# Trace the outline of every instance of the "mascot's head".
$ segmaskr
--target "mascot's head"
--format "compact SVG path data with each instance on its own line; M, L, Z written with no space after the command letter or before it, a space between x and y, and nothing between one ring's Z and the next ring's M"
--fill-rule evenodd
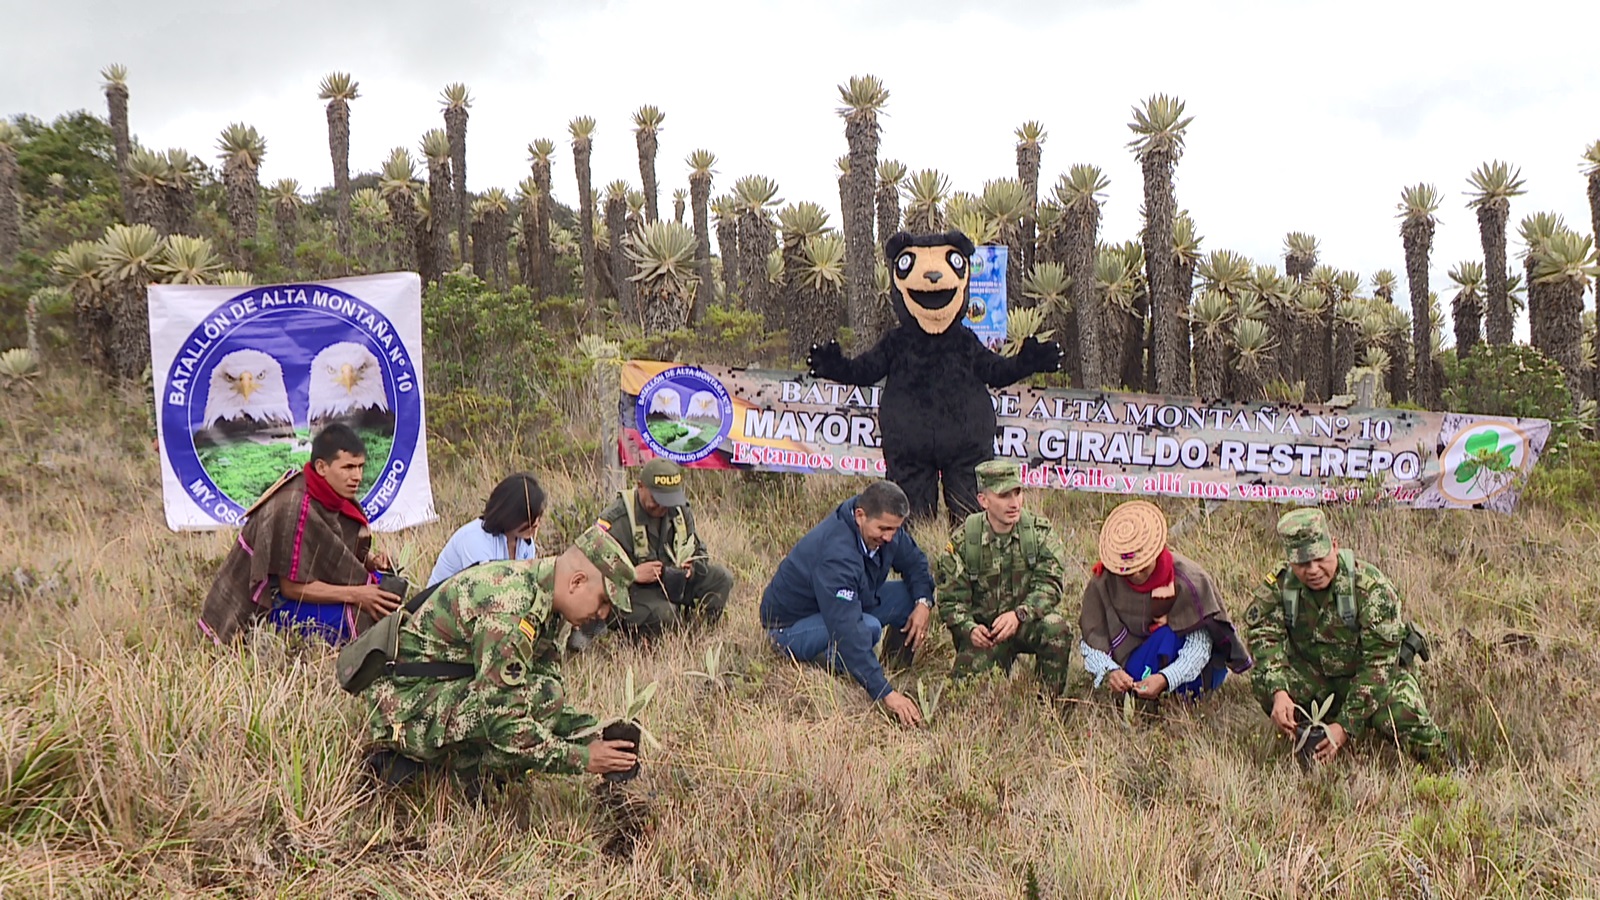
M939 234L914 236L905 232L895 233L885 244L885 255L894 288L893 295L896 314L908 325L913 323L929 334L943 334L966 312L971 261L975 246L967 236L958 230Z

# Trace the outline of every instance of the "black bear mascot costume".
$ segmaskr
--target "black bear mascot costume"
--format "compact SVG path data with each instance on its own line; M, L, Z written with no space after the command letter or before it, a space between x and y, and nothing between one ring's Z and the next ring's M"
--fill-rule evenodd
M933 235L893 234L884 247L892 279L892 303L900 324L887 332L877 344L856 359L846 358L837 342L813 346L808 361L811 376L863 387L884 381L879 408L879 429L887 476L908 494L912 518L926 520L936 513L940 476L952 525L977 510L975 466L992 458L997 423L988 388L1004 387L1035 373L1058 371L1063 353L1058 344L1025 337L1016 356L1006 357L989 349L960 321L967 307L973 242L959 230Z

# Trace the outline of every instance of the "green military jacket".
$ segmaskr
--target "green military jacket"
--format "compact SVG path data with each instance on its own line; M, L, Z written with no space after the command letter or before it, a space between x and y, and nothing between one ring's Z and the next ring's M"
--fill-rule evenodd
M936 563L936 593L941 620L958 636L964 637L978 624L987 625L1004 613L1025 605L1034 622L1056 609L1064 592L1064 548L1050 521L1025 510L1017 525L1008 534L996 535L983 512L973 513L954 533ZM969 528L977 533L977 545L967 548ZM977 564L969 569L966 559L970 548ZM1028 566L1029 548L1035 560Z
M636 492L624 490L600 515L598 524L617 540L635 565L658 560L669 566L680 567L688 560L708 560L708 554L695 529L693 514L688 504L669 510L666 516L659 518L650 517L639 505ZM636 545L641 533L647 545L641 555Z
M1278 690L1288 691L1290 667L1303 664L1326 679L1348 680L1349 687L1338 719L1353 737L1366 728L1366 722L1378 711L1377 696L1396 676L1407 627L1401 616L1400 598L1393 584L1375 565L1351 556L1352 567L1341 557L1334 581L1323 591L1312 591L1303 585L1287 566L1265 578L1245 619L1249 627L1249 643L1257 658L1252 679L1263 686L1268 697ZM1355 627L1348 625L1337 609L1337 594L1353 591L1357 613ZM1286 622L1284 590L1298 590L1297 608L1292 628ZM1321 698L1293 698L1303 706Z
M512 711L532 721L514 738L515 746L502 749L519 754L544 771L579 774L587 767L588 747L562 741L544 724L563 712L565 696L556 641L560 620L553 611L555 557L534 560L485 562L463 571L442 584L399 629L398 658L470 665L477 671L469 680L382 677L369 689L373 702L373 732L425 756L443 747L479 739L485 717Z

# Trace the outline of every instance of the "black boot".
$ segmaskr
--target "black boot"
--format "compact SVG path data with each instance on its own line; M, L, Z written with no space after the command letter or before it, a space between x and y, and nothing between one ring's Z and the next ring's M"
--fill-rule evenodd
M379 750L368 755L365 764L370 773L381 782L395 787L399 787L409 783L421 775L427 768L424 764L392 750Z

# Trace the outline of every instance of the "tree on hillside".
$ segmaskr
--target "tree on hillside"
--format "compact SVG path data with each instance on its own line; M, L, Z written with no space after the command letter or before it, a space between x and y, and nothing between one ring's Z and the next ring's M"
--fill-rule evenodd
M1036 254L1038 191L1043 142L1048 134L1040 122L1029 120L1015 130L1017 141L1016 150L1017 176L1025 195L1025 213L1019 225L1019 242L1023 252L1018 262L1025 272L1031 273L1035 264Z
M236 123L228 125L219 138L220 157L224 162L223 169L227 214L235 235L234 259L238 268L247 268L244 243L255 239L259 188L258 171L266 150L266 142L253 127Z
M169 224L167 182L171 168L163 156L140 146L131 153L124 170L129 202L125 208L125 216L130 224L146 224L163 234L169 233Z
M695 268L699 283L693 310L691 312L691 322L698 324L712 298L713 288L709 216L710 191L716 156L708 150L698 149L687 156L686 162L689 167L690 203L696 240Z
M998 242L1007 247L1008 263L1006 273L1006 286L1008 303L1023 307L1021 285L1025 275L1025 254L1022 241L1022 224L1028 213L1027 193L1023 183L1014 179L999 179L986 182L978 204L980 212L998 227ZM980 243L975 236L974 243Z
M678 330L686 324L699 284L694 265L696 242L692 229L677 223L656 221L644 224L635 239L626 242L625 251L635 270L627 278L639 299L638 310L639 321L647 335L659 335Z
M1448 277L1456 284L1457 290L1451 304L1457 359L1463 358L1477 346L1482 339L1480 328L1483 305L1485 266L1480 262L1468 260L1460 262L1448 273Z
M796 305L811 314L796 317L795 331L790 333L790 348L793 360L804 362L811 345L835 340L846 316L844 265L846 257L846 246L842 237L830 230L807 237L801 246L798 263Z
M451 148L452 204L455 214L460 261L470 260L470 222L471 204L467 194L466 161L466 138L471 100L468 88L463 83L450 83L442 90L441 101L447 136Z
M633 274L630 260L626 252L628 182L616 179L605 187L604 220L610 239L610 246L604 265L608 267L611 282L621 315L634 320L639 314L632 291L633 284L627 280Z
M300 185L296 179L286 178L275 182L264 191L267 205L272 214L280 261L284 265L293 264L297 237L296 232L300 212L304 205L304 201L300 194Z
M416 269L415 248L417 221L416 194L420 186L416 176L415 164L406 147L395 147L385 163L381 175L379 191L390 211L392 259L401 270L411 271ZM487 272L478 274L487 280Z
M508 257L512 199L504 189L497 187L490 187L477 202L482 207L483 233L488 244L484 255L488 264L487 280L500 292L510 288Z
M129 381L137 380L151 364L147 286L158 279L154 268L161 249L161 240L155 229L144 224L110 226L96 248L98 279L105 293L104 305L109 315L107 354L111 377Z
M1074 164L1055 186L1055 197L1062 210L1061 224L1065 253L1062 261L1068 280L1068 304L1076 314L1079 340L1078 352L1082 369L1082 388L1093 389L1111 386L1113 377L1108 346L1112 334L1109 308L1103 301L1097 276L1098 231L1104 197L1110 183L1100 169L1092 165Z
M1436 223L1435 213L1440 205L1440 196L1431 184L1419 184L1404 190L1398 207L1402 221L1401 233L1406 260L1406 273L1412 308L1412 350L1414 358L1413 392L1419 405L1429 409L1437 404L1437 392L1431 376L1434 351L1429 326L1429 259Z
M739 209L736 199L730 194L725 194L710 202L710 209L715 218L719 257L721 262L724 304L731 308L738 308L740 287L740 254L738 240L738 223Z
M1549 354L1560 366L1575 403L1589 398L1591 386L1582 353L1584 296L1590 282L1600 274L1600 267L1596 266L1593 239L1562 227L1544 240L1535 254L1534 283L1542 288L1542 303L1547 315L1546 335L1549 341Z
M111 320L100 280L98 245L94 242L79 240L56 252L52 258L52 271L71 293L77 335L82 351L81 361L102 372L110 372L109 344L107 340L111 325Z
M842 310L834 307L814 308L806 305L806 301L814 298L804 283L808 274L815 275L806 254L808 241L831 231L827 224L827 213L820 205L810 202L801 202L784 207L776 214L781 227L780 247L783 260L783 279L768 322L769 328L787 330L789 341L788 347L791 359L804 360L813 343L824 343L832 338L841 322Z
M1169 325L1175 332L1173 341L1177 349L1177 363L1178 371L1177 392L1188 395L1193 390L1192 351L1189 329L1189 315L1194 286L1194 275L1199 261L1202 238L1196 233L1194 222L1186 213L1180 211L1174 222L1173 261L1176 287L1176 313ZM1269 367L1276 374L1275 359Z
M1530 341L1535 347L1554 359L1554 345L1562 339L1552 332L1556 318L1555 311L1547 307L1545 301L1547 293L1546 285L1538 281L1535 268L1543 247L1554 235L1567 229L1563 217L1552 213L1538 212L1524 218L1519 227L1519 236L1525 247L1523 259L1530 327Z
M1200 400L1210 402L1224 397L1229 351L1229 334L1232 324L1234 307L1230 299L1218 290L1207 288L1192 306L1190 316L1193 331L1195 382L1195 393Z
M349 103L359 97L359 85L347 72L333 72L323 78L319 87L319 99L325 100L328 137L334 184L334 198L337 247L340 253L347 255L351 254L350 215L349 207L351 191L349 173L350 121Z
M907 167L897 160L885 160L879 163L875 200L877 249L881 254L881 245L901 228L900 191L907 174Z
M129 93L126 79L128 71L125 65L112 64L101 70L101 75L104 80L102 87L107 100L108 118L113 136L116 165L121 192L121 198L125 211L131 202L126 170L131 151L128 111Z
M1468 177L1473 189L1468 207L1476 210L1484 259L1481 281L1485 289L1486 339L1490 345L1504 345L1512 342L1514 321L1506 290L1506 226L1509 215L1509 198L1525 193L1519 170L1514 170L1504 161L1493 161L1480 166Z
M1172 181L1173 168L1183 152L1185 130L1193 118L1183 116L1185 105L1179 98L1158 95L1147 98L1143 108L1133 108L1134 121L1128 126L1138 136L1130 144L1143 169L1145 222L1143 241L1153 333L1153 363L1156 376L1154 387L1160 393L1176 393L1179 385L1177 341L1181 332L1177 304L1178 290L1173 252L1173 222L1176 210Z
M645 222L654 222L658 220L658 188L655 163L657 152L657 141L665 116L664 112L652 105L643 105L633 115L642 188L645 198Z
M947 229L943 208L952 186L948 177L934 169L923 169L913 174L907 182L904 189L906 200L903 228L913 233L938 233Z
M20 248L22 209L22 198L20 168L18 162L17 149L22 140L22 133L8 120L0 119L0 268L7 267L14 263Z
M541 191L535 178L530 176L519 181L516 202L519 218L518 264L521 283L536 292L539 246L539 238L537 232L538 208Z
M454 208L454 191L451 167L451 146L447 133L441 129L431 129L422 136L420 146L428 171L428 196L429 208L427 238L429 248L427 272L423 274L424 279L438 282L442 272L451 268L451 260L449 234L456 219Z
M174 148L168 150L164 157L167 168L167 176L162 188L165 195L166 232L170 234L193 234L196 230L194 219L195 205L194 191L203 171L203 163L185 150Z
M583 272L583 297L586 309L593 310L599 302L597 263L594 232L594 200L591 185L590 158L596 123L592 117L580 116L571 120L568 126L574 154L574 163L579 195L579 230L581 261Z
M770 328L781 328L780 317L776 316L771 297L771 286L768 279L767 258L777 247L774 223L774 209L783 202L777 195L779 188L776 182L764 176L753 175L740 178L734 185L734 194L738 207L738 242L740 257L739 271L742 278L744 308L762 314L767 320Z
M1286 275L1299 283L1307 280L1316 267L1318 259L1318 240L1314 236L1299 232L1290 232L1285 239L1285 259L1284 266Z
M680 188L673 189L673 221L678 224L684 224L684 220L686 212L688 200L688 189Z
M552 200L551 185L552 162L556 144L552 139L538 138L529 147L532 176L539 190L535 206L536 217L533 230L533 250L530 254L534 275L528 279L535 297L542 299L554 293L555 257L551 219ZM525 223L525 235L529 232Z
M847 300L850 326L857 331L858 339L869 343L877 338L870 331L875 311L873 265L879 255L874 237L875 185L880 129L877 118L889 99L889 92L875 75L852 76L839 90L843 105L837 110L846 122L845 134L849 148L849 169L846 182L847 194L843 211L843 226L846 245Z

